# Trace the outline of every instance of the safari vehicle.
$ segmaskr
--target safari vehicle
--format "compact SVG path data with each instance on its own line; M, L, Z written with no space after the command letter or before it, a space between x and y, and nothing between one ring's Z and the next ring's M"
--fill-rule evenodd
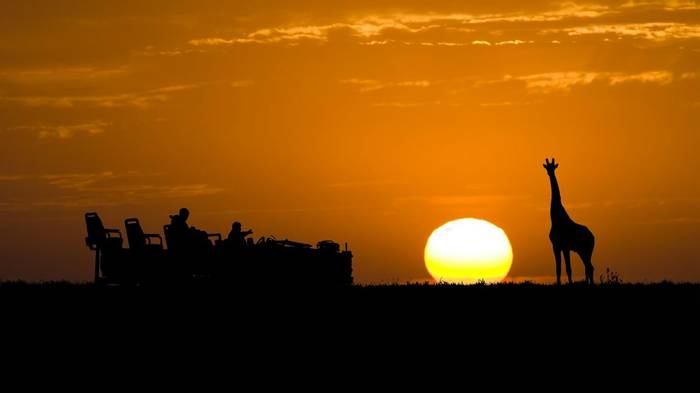
M194 245L186 243L173 234L169 225L164 226L165 242L161 234L145 234L137 218L125 219L126 247L120 229L105 228L97 213L91 212L84 215L87 228L86 245L95 252L94 269L95 284L126 285L171 284L192 281L209 280L215 283L250 284L262 285L299 284L342 286L352 284L352 252L346 248L342 251L338 243L328 240L318 242L316 246L288 240L278 240L272 237L262 237L255 242L251 239L243 246L235 245L222 238L220 234L206 234L206 239Z

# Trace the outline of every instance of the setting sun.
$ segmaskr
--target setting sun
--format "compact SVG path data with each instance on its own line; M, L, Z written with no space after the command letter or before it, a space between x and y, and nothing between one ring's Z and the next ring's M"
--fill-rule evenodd
M504 231L493 224L483 220L471 218L449 221L432 232L428 240L425 249L425 263L429 272L435 280L453 283L472 283L482 280L489 282L500 282L509 272L513 257L511 245Z

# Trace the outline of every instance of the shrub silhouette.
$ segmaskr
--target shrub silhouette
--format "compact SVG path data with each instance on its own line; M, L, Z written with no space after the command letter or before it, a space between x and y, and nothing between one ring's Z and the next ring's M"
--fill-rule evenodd
M599 282L602 284L609 285L619 285L623 284L623 282L622 278L617 272L613 271L608 267L606 268L605 277L602 273L599 278Z

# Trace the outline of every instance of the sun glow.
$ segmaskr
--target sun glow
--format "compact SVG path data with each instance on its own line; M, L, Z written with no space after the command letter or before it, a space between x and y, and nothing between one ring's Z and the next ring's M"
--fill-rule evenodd
M499 282L506 277L512 264L513 255L511 246L507 236L503 230L493 224L483 220L470 218L451 221L434 230L428 239L425 249L424 257L427 269L435 280L453 283L472 283L482 280L486 282Z

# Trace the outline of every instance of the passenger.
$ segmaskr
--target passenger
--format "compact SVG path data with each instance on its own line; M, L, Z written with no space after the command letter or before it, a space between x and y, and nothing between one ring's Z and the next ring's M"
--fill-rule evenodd
M187 220L189 216L189 210L186 208L182 208L179 210L179 214L171 215L169 216L171 220L170 228L175 231L179 233L186 233L189 229L189 225L187 224Z
M241 248L245 247L247 243L246 241L246 237L254 232L252 230L242 231L241 223L237 222L232 223L232 228L227 238L228 242L233 246L237 248Z
M194 227L190 227L187 222L190 214L188 208L181 208L178 215L170 215L171 222L170 227L171 233L175 241L179 246L183 246L189 248L197 248L209 245L211 245L207 238L207 233Z
M189 216L189 210L186 208L181 208L178 214L170 215L170 235L172 243L171 246L172 249L183 250L188 249L191 242L190 229L187 220Z

